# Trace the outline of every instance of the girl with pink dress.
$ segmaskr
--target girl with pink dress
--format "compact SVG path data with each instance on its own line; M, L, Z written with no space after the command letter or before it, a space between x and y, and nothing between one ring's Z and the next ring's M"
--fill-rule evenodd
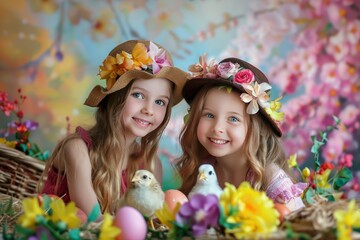
M183 95L190 108L180 138L183 153L176 165L183 181L180 190L188 194L196 182L198 167L206 162L213 165L220 185L223 189L226 182L239 186L241 182L248 181L254 189L264 191L275 202L284 204L291 210L295 210L304 206L301 197L307 183L294 183L280 140L282 133L279 122L283 119L283 114L280 110L281 104L278 100L270 101L270 92L271 86L267 78L259 69L247 62L236 58L228 58L223 60L218 64L213 61L206 63L206 57L200 57L200 63L189 67L192 75L183 88Z

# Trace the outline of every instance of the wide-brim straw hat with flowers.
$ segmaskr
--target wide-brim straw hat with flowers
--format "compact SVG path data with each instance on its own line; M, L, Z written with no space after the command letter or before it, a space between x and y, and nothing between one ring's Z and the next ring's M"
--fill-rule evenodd
M264 73L254 66L243 60L236 58L227 58L218 63L213 60L208 63L206 61L206 55L200 57L199 63L190 66L189 70L192 74L186 83L183 89L183 96L187 103L190 105L193 99L203 86L208 85L230 86L241 92L240 99L248 105L246 110L248 114L255 114L259 113L263 116L264 120L270 124L277 136L281 137L282 133L280 127L280 121L283 120L284 114L278 110L281 108L280 97L270 103L270 91L271 87L267 78Z
M99 68L99 72L100 78L106 80L106 88L99 85L94 87L86 100L84 104L93 107L97 107L102 100L108 95L124 88L133 80L141 79L164 78L174 83L173 96L173 105L175 105L182 100L182 96L181 91L188 75L189 74L173 66L172 58L168 52L164 48L157 44L147 40L130 40L116 46L108 55Z

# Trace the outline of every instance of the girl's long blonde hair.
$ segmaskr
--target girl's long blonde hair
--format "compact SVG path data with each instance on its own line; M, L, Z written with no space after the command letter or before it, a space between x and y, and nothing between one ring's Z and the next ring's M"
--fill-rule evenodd
M258 190L265 190L268 183L265 180L265 169L272 163L276 164L286 172L291 175L289 168L287 164L285 154L283 150L279 139L273 131L271 127L266 122L261 114L249 115L249 120L247 134L242 148L250 167L254 171L255 177L253 187ZM205 86L199 91L190 105L189 116L180 134L180 141L183 153L176 165L179 174L182 179L182 185L179 189L187 195L196 182L198 168L209 155L205 148L200 143L196 135L198 126L200 119L202 110L204 106L204 100L210 89L222 86L217 84L210 84ZM232 91L238 91L233 88Z
M155 163L158 146L161 135L167 124L170 118L172 102L171 98L163 121L158 128L140 139L140 151L134 152L126 148L126 141L124 133L124 124L122 121L122 110L131 88L133 81L124 88L107 96L100 104L95 115L95 125L87 131L92 141L93 148L89 149L89 153L92 170L92 181L93 187L101 207L102 212L106 212L115 213L117 202L120 197L122 173L126 168L126 182L130 182L131 177L140 166L145 168L153 172L155 171ZM76 132L63 139L55 148L47 164L40 183L38 189L41 190L49 170L53 163L54 159L63 159L63 152L65 143L72 139L80 137ZM56 183L55 191L57 191L61 178L59 174ZM130 155L130 161L125 160Z

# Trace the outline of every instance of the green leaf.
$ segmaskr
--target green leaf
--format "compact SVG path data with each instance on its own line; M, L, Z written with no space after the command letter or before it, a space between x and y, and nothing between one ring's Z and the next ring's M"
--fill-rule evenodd
M334 180L334 184L333 185L335 190L338 190L352 179L352 173L348 168L344 167L345 168L340 169Z
M308 188L305 193L305 199L307 203L311 205L315 203L314 202L313 199L315 195L315 191L313 189L309 188Z
M231 93L232 89L232 87L228 86L227 85L226 89L228 93Z
M341 122L341 120L335 116L333 114L333 118L334 120L336 125L339 125Z
M72 240L79 240L81 239L80 234L80 230L78 229L72 229L70 230L69 231L69 238Z
M48 195L44 194L43 195L43 204L42 202L43 206L43 208L46 212L47 211L50 209L50 204L52 200Z
M35 232L35 231L32 230L28 228L25 228L20 225L17 225L16 223L15 228L15 232L21 235L24 235L26 238L26 236L30 236L36 233Z
M324 145L324 143L319 141L315 139L314 138L314 142L313 145L311 149L311 153L319 154L319 150L322 145Z
M329 202L334 202L335 200L334 196L332 195L327 195L326 197Z
M96 203L88 217L87 221L88 223L90 222L94 222L99 216L101 212L100 207L100 206L97 202L97 205Z

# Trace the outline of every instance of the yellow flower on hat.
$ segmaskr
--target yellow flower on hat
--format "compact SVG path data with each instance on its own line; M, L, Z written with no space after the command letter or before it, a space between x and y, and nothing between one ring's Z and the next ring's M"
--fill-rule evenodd
M132 51L132 55L134 63L134 66L139 68L140 70L140 67L144 69L145 69L149 66L148 65L152 64L153 61L148 53L146 46L142 43L137 43Z
M99 73L100 79L106 79L106 86L107 90L111 89L120 75L124 74L127 71L135 69L140 70L147 69L148 67L153 61L150 56L146 47L143 43L137 43L134 47L131 54L124 51L117 53L115 57L111 56L107 56L103 63L99 67Z
M275 101L271 101L269 107L265 109L266 111L274 121L281 122L284 118L284 113L282 112L280 112L281 106L282 108L282 103L280 101L281 97L279 97L274 100Z

